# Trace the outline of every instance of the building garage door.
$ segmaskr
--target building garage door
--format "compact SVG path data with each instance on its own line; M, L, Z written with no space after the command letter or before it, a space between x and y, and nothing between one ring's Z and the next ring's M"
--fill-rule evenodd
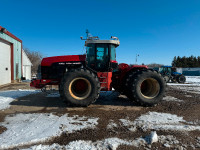
M11 48L10 44L1 40L0 41L0 85L7 84L7 83L11 83Z

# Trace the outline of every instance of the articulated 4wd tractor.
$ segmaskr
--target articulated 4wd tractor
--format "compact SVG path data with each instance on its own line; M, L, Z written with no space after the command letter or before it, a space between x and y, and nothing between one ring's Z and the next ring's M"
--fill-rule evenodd
M58 85L59 89L60 97L66 102L76 106L87 106L95 102L99 95L100 91L110 91L114 89L122 94L126 95L128 98L140 104L141 105L152 106L158 103L162 100L165 90L165 83L163 79L160 74L153 70L149 69L144 65L135 65L131 66L127 64L123 63L119 64L116 60L116 47L118 47L120 43L117 37L113 37L109 40L101 40L97 37L87 37L85 42L86 50L86 55L74 55L62 56L48 57L43 59L41 63L41 79L36 79L31 82L30 86L38 88L43 88L47 85Z

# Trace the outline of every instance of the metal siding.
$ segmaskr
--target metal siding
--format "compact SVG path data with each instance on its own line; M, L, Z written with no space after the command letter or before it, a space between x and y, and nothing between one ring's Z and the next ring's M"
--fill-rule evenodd
M0 32L0 38L1 38L11 43L13 43L14 59L14 63L13 67L14 65L14 71L13 69L14 73L14 80L16 80L16 63L20 64L19 65L18 69L20 70L18 70L19 74L18 74L20 79L21 75L21 68L22 70L21 65L21 47L22 49L21 45L22 46L20 42L16 40L4 33Z

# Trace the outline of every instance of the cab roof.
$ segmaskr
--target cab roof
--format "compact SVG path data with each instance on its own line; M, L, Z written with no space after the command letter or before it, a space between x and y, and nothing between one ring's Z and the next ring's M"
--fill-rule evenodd
M97 37L98 38L90 38L85 41L85 46L87 46L89 44L96 44L94 43L103 44L114 44L116 47L120 45L120 42L118 38L116 38L112 39L112 36L110 40L101 40Z

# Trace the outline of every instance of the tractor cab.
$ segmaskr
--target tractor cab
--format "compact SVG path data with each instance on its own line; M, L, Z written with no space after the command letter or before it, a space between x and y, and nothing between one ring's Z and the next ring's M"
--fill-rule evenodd
M159 68L159 72L164 75L181 75L181 73L179 73L176 71L176 67L168 66L162 66Z
M172 73L172 67L170 66L163 66L159 68L159 72L164 75L171 75Z
M90 37L85 41L86 51L86 56L87 66L92 69L98 72L110 72L117 70L118 66L118 64L116 60L116 47L118 47L120 43L117 37L111 37L111 39L109 40L101 40L97 37Z

